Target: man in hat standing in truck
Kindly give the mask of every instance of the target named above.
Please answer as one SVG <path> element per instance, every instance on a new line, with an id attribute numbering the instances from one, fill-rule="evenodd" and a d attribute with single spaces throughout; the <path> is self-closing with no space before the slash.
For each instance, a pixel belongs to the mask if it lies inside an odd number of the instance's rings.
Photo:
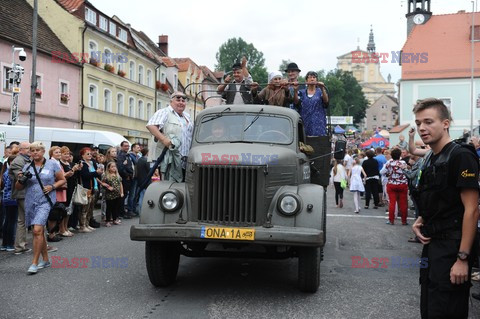
<path id="1" fill-rule="evenodd" d="M 283 71 L 287 74 L 289 85 L 289 94 L 290 99 L 295 102 L 290 103 L 289 107 L 292 109 L 299 111 L 300 109 L 301 104 L 298 98 L 295 98 L 296 94 L 298 95 L 298 90 L 306 88 L 304 84 L 295 87 L 294 83 L 298 83 L 298 78 L 301 71 L 298 66 L 297 64 L 292 62 L 288 64 L 286 69 Z"/>

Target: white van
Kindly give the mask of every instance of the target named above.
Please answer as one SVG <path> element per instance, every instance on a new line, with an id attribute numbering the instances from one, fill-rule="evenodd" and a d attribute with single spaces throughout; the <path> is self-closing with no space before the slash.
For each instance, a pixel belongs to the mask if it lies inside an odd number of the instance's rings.
<path id="1" fill-rule="evenodd" d="M 44 142 L 46 149 L 46 155 L 51 146 L 67 146 L 74 154 L 77 158 L 80 150 L 84 147 L 98 147 L 102 153 L 105 153 L 107 149 L 113 146 L 119 146 L 122 141 L 128 141 L 126 138 L 119 134 L 106 131 L 85 130 L 60 128 L 40 127 L 35 127 L 34 140 Z M 12 141 L 16 141 L 20 142 L 29 140 L 29 126 L 11 125 L 0 125 L 0 132 L 5 132 L 5 142 L 8 146 Z M 0 149 L 1 153 L 3 153 L 3 149 Z"/>

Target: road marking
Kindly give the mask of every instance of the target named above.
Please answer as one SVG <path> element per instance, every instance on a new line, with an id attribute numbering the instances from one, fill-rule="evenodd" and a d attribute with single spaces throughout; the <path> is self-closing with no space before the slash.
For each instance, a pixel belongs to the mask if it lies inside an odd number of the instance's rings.
<path id="1" fill-rule="evenodd" d="M 369 218 L 384 219 L 388 219 L 388 217 L 384 216 L 377 216 L 361 215 L 357 214 L 353 215 L 341 214 L 327 214 L 327 217 L 354 217 Z M 407 220 L 415 220 L 415 218 L 409 217 L 407 217 Z"/>

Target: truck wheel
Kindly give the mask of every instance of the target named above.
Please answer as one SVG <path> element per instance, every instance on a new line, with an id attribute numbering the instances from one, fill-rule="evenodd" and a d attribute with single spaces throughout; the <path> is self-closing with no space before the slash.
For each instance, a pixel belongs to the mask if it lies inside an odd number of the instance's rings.
<path id="1" fill-rule="evenodd" d="M 318 289 L 320 282 L 320 247 L 303 247 L 298 249 L 298 279 L 299 289 L 304 292 L 315 293 Z"/>
<path id="2" fill-rule="evenodd" d="M 179 244 L 176 242 L 165 242 L 147 241 L 145 250 L 147 273 L 152 284 L 157 287 L 165 287 L 171 285 L 176 279 L 178 270 L 180 253 L 179 248 Z"/>

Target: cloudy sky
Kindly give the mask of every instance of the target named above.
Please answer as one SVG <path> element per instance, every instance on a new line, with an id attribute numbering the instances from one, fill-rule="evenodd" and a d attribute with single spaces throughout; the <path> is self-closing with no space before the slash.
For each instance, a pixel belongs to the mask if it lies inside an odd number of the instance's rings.
<path id="1" fill-rule="evenodd" d="M 277 71 L 282 59 L 289 59 L 297 63 L 304 74 L 309 70 L 334 69 L 337 61 L 336 57 L 356 49 L 358 43 L 361 49 L 366 49 L 371 24 L 374 31 L 377 52 L 399 51 L 406 40 L 406 26 L 407 0 L 339 0 L 335 1 L 303 0 L 288 1 L 282 0 L 244 0 L 240 1 L 196 0 L 157 1 L 145 0 L 138 0 L 120 3 L 116 0 L 90 0 L 95 6 L 109 16 L 116 15 L 126 23 L 130 23 L 133 28 L 144 31 L 154 42 L 158 42 L 158 35 L 165 34 L 169 36 L 169 57 L 191 57 L 198 65 L 206 65 L 213 70 L 216 63 L 215 55 L 222 43 L 233 37 L 241 37 L 264 54 L 268 71 Z M 431 11 L 435 14 L 455 13 L 459 10 L 471 11 L 472 5 L 470 0 L 431 0 Z M 397 81 L 401 74 L 400 67 L 396 64 L 382 62 L 381 69 L 385 79 L 390 72 L 393 81 Z"/>

